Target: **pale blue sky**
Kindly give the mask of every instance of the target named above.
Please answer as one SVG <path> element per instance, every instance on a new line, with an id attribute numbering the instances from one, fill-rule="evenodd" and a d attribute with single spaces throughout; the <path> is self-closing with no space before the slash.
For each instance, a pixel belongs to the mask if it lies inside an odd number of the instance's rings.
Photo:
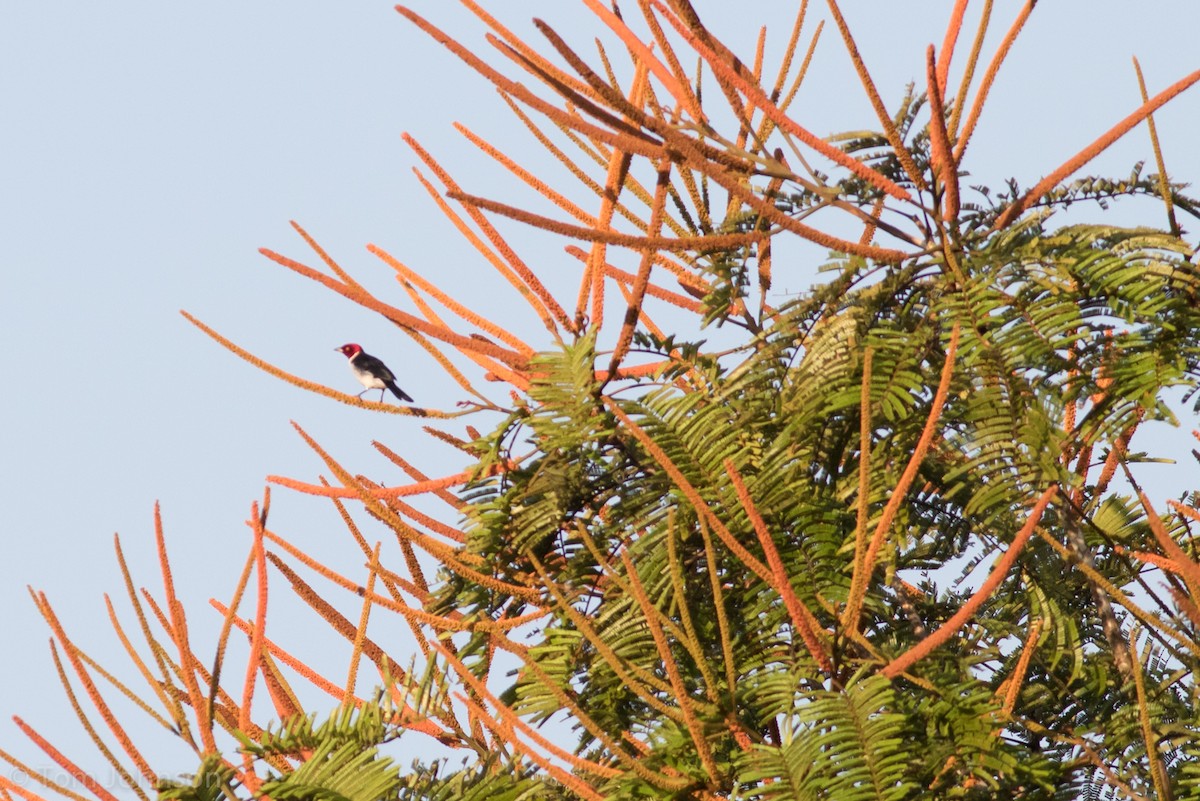
<path id="1" fill-rule="evenodd" d="M 0 746 L 44 765 L 7 717 L 18 713 L 88 765 L 99 765 L 61 696 L 26 584 L 45 589 L 79 642 L 132 679 L 105 619 L 101 593 L 121 593 L 110 540 L 119 531 L 140 583 L 158 592 L 151 523 L 152 503 L 161 499 L 178 584 L 197 632 L 211 636 L 218 619 L 205 600 L 228 597 L 249 541 L 243 521 L 270 472 L 311 479 L 325 470 L 288 425 L 294 418 L 352 469 L 390 483 L 401 479 L 368 445 L 376 437 L 434 471 L 454 469 L 455 453 L 420 434 L 420 421 L 375 415 L 312 396 L 258 372 L 209 341 L 177 314 L 184 307 L 251 350 L 313 380 L 358 391 L 335 346 L 354 340 L 388 361 L 419 404 L 452 408 L 461 392 L 430 360 L 382 320 L 269 263 L 255 251 L 261 245 L 311 262 L 287 221 L 295 218 L 353 273 L 403 304 L 389 271 L 364 250 L 374 242 L 500 320 L 523 311 L 452 232 L 409 172 L 416 160 L 399 139 L 409 130 L 449 167 L 468 191 L 514 201 L 528 198 L 449 127 L 460 120 L 534 167 L 545 160 L 487 86 L 381 2 L 212 2 L 196 4 L 115 1 L 10 3 L 0 10 L 0 259 L 2 267 L 0 374 L 5 376 L 0 525 L 3 654 L 0 659 Z M 1140 104 L 1130 59 L 1137 54 L 1153 93 L 1199 66 L 1193 40 L 1200 12 L 1192 2 L 1040 3 L 999 80 L 964 167 L 983 183 L 1016 174 L 1027 187 Z M 908 80 L 923 80 L 925 43 L 940 45 L 950 2 L 879 3 L 845 0 L 845 10 L 884 98 L 894 105 Z M 875 126 L 835 32 L 829 27 L 794 111 L 819 133 Z M 359 554 L 320 548 L 325 539 L 344 536 L 327 506 L 276 491 L 272 526 L 358 575 Z M 730 4 L 699 0 L 697 8 L 748 60 L 759 21 L 781 11 L 768 57 L 777 57 L 794 4 L 762 0 Z M 1169 168 L 1180 181 L 1200 176 L 1194 131 L 1200 118 L 1200 90 L 1192 89 L 1158 116 Z M 487 3 L 533 42 L 532 16 L 544 16 L 583 52 L 597 32 L 579 3 Z M 576 266 L 562 244 L 509 226 L 525 255 L 574 282 Z M 412 6 L 490 55 L 474 21 L 455 3 L 416 0 Z M 146 725 L 139 740 L 169 772 L 190 770 L 196 762 Z M 1099 163 L 1119 176 L 1151 150 L 1142 127 Z M 277 640 L 301 639 L 312 619 L 283 610 L 270 623 Z M 1162 224 L 1158 207 L 1125 203 L 1119 220 Z M 999 0 L 988 55 L 1019 5 Z M 531 343 L 547 344 L 539 327 L 524 327 Z M 792 291 L 808 283 L 807 264 L 793 277 Z"/>

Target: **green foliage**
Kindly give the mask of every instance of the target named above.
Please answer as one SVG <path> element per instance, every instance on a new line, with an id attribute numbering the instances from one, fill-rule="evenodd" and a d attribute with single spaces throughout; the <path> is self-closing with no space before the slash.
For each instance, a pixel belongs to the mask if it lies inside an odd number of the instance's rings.
<path id="1" fill-rule="evenodd" d="M 1200 273 L 1184 240 L 1163 231 L 1095 223 L 1055 226 L 1054 213 L 1075 203 L 1164 192 L 1156 177 L 1087 178 L 1047 192 L 1024 218 L 1001 227 L 1002 215 L 1025 197 L 1017 186 L 951 210 L 927 114 L 945 110 L 910 88 L 892 122 L 894 133 L 858 131 L 830 139 L 862 167 L 833 179 L 813 171 L 767 188 L 756 182 L 783 158 L 737 146 L 673 163 L 677 231 L 764 235 L 764 242 L 670 252 L 707 285 L 697 322 L 732 329 L 733 345 L 718 354 L 693 332 L 635 331 L 633 344 L 664 362 L 652 373 L 604 378 L 610 358 L 595 327 L 563 336 L 528 362 L 528 387 L 472 445 L 474 479 L 463 496 L 465 542 L 437 577 L 422 611 L 443 624 L 424 645 L 428 668 L 405 686 L 412 716 L 430 721 L 457 703 L 469 708 L 469 725 L 445 735 L 476 757 L 456 771 L 437 761 L 403 773 L 378 748 L 398 733 L 385 703 L 344 709 L 321 725 L 304 716 L 242 748 L 272 772 L 260 792 L 273 798 L 370 801 L 381 799 L 837 799 L 1145 797 L 1168 790 L 1183 798 L 1200 780 L 1196 588 L 1167 572 L 1168 592 L 1156 592 L 1144 575 L 1162 549 L 1156 520 L 1136 496 L 1111 484 L 1117 464 L 1134 472 L 1127 441 L 1142 421 L 1177 423 L 1167 398 L 1200 382 Z M 769 305 L 765 236 L 783 236 L 775 211 L 798 222 L 835 203 L 914 248 L 896 260 L 849 243 L 828 257 L 823 280 L 809 292 Z M 163 798 L 220 801 L 237 789 L 222 762 L 207 760 L 192 784 L 163 785 Z M 744 157 L 753 165 L 737 181 L 771 205 L 728 203 L 721 220 L 708 181 Z M 1017 556 L 986 595 L 975 593 L 998 552 Z M 1183 512 L 1166 518 L 1168 535 L 1189 541 L 1191 524 Z M 1024 548 L 1034 500 L 1056 490 Z M 904 204 L 882 191 L 880 175 L 918 198 Z M 533 610 L 542 615 L 515 633 L 500 625 Z M 667 142 L 673 130 L 659 119 L 645 127 Z M 1169 184 L 1180 210 L 1197 208 Z M 614 111 L 634 120 L 623 94 Z"/>

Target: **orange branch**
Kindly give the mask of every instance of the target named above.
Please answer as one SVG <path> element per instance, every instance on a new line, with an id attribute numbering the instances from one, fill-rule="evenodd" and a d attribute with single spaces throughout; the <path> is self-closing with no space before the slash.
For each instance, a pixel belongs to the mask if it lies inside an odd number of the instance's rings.
<path id="1" fill-rule="evenodd" d="M 414 284 L 433 297 L 446 308 L 461 318 L 487 333 L 501 340 L 526 357 L 532 356 L 535 350 L 522 340 L 505 329 L 467 308 L 442 291 L 435 285 L 405 265 L 383 249 L 373 244 L 368 244 L 367 250 L 382 260 L 397 272 L 402 281 Z"/>

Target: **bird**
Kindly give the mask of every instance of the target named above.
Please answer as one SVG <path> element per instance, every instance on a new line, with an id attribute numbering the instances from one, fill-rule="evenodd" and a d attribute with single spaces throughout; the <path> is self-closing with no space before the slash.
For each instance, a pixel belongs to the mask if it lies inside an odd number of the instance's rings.
<path id="1" fill-rule="evenodd" d="M 365 389 L 357 395 L 361 398 L 368 390 L 380 389 L 380 402 L 383 402 L 384 390 L 388 389 L 401 401 L 413 402 L 413 398 L 397 386 L 395 374 L 379 359 L 366 353 L 359 344 L 349 343 L 334 349 L 347 357 L 350 368 Z"/>

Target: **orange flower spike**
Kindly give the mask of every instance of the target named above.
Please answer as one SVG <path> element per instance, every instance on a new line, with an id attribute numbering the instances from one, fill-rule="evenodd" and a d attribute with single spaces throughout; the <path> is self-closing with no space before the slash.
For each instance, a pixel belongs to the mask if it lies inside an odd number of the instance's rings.
<path id="1" fill-rule="evenodd" d="M 1200 511 L 1190 507 L 1186 506 L 1179 502 L 1172 499 L 1168 499 L 1167 504 L 1178 513 L 1200 523 Z"/>
<path id="2" fill-rule="evenodd" d="M 833 675 L 834 667 L 830 658 L 817 634 L 821 627 L 814 615 L 796 595 L 772 537 L 732 459 L 726 458 L 723 463 L 726 472 L 732 482 L 740 503 L 750 519 L 757 538 L 764 551 L 773 579 L 771 583 L 783 600 L 793 626 L 800 635 L 809 653 L 827 675 Z"/>
<path id="3" fill-rule="evenodd" d="M 703 249 L 730 249 L 754 244 L 761 234 L 754 232 L 734 234 L 708 235 L 684 237 L 644 237 L 574 226 L 501 203 L 472 195 L 452 193 L 451 197 L 464 203 L 514 219 L 544 230 L 571 238 L 627 247 L 631 249 L 659 249 L 671 251 L 689 251 Z"/>
<path id="4" fill-rule="evenodd" d="M 214 674 L 210 683 L 208 707 L 211 711 L 215 703 L 220 689 L 218 681 L 224 661 L 226 647 L 233 624 L 232 615 L 239 607 L 250 577 L 255 561 L 256 554 L 252 545 L 247 557 L 244 567 L 234 591 L 229 607 L 229 612 L 224 617 L 218 640 L 216 656 L 214 662 Z M 269 501 L 269 487 L 264 502 L 265 510 Z"/>
<path id="5" fill-rule="evenodd" d="M 1001 214 L 993 226 L 993 230 L 1000 230 L 1009 225 L 1030 206 L 1072 174 L 1082 167 L 1147 118 L 1155 111 L 1200 80 L 1200 69 L 1176 82 L 1140 107 L 1041 181 Z"/>
<path id="6" fill-rule="evenodd" d="M 622 135 L 586 122 L 576 115 L 572 115 L 532 93 L 522 85 L 505 77 L 476 56 L 466 47 L 434 26 L 422 17 L 404 6 L 396 6 L 396 10 L 501 90 L 555 121 L 600 141 L 614 141 L 618 139 L 629 144 L 634 152 L 649 158 L 657 158 L 663 155 L 659 143 L 633 129 L 626 129 L 631 133 Z M 564 85 L 563 91 L 568 91 Z"/>
<path id="7" fill-rule="evenodd" d="M 1045 618 L 1038 618 L 1032 622 L 1027 636 L 1024 642 L 1021 654 L 1011 676 L 1009 677 L 1008 684 L 1003 700 L 1002 709 L 1006 715 L 1011 715 L 1025 677 L 1042 628 L 1045 622 Z"/>
<path id="8" fill-rule="evenodd" d="M 439 652 L 463 682 L 480 702 L 464 698 L 468 703 L 475 704 L 477 716 L 492 725 L 498 724 L 494 730 L 512 735 L 518 730 L 551 755 L 571 765 L 578 770 L 601 778 L 614 778 L 620 775 L 620 771 L 578 756 L 556 745 L 519 717 L 511 707 L 496 697 L 478 677 L 455 655 L 439 643 L 433 643 L 433 648 Z M 480 704 L 483 700 L 495 708 L 498 718 L 492 715 Z M 522 750 L 528 752 L 527 747 L 522 745 Z"/>
<path id="9" fill-rule="evenodd" d="M 178 713 L 179 711 L 172 703 L 163 689 L 159 680 L 154 677 L 145 661 L 137 651 L 117 616 L 115 608 L 110 597 L 105 592 L 104 597 L 106 609 L 111 625 L 127 654 L 138 669 L 147 684 L 153 691 L 163 707 Z M 151 715 L 156 714 L 149 711 Z"/>
<path id="10" fill-rule="evenodd" d="M 708 523 L 716 532 L 721 540 L 743 563 L 768 584 L 772 584 L 773 578 L 770 570 L 743 546 L 732 534 L 695 488 L 652 438 L 610 398 L 603 398 L 605 404 L 617 419 L 621 421 L 654 459 L 660 465 L 697 511 L 698 515 Z"/>
<path id="11" fill-rule="evenodd" d="M 359 584 L 341 575 L 274 532 L 264 528 L 263 536 L 305 566 L 331 583 L 351 592 L 357 592 L 360 588 Z"/>
<path id="12" fill-rule="evenodd" d="M 10 793 L 14 794 L 25 801 L 49 801 L 46 798 L 31 791 L 24 783 L 24 779 L 31 779 L 51 789 L 58 794 L 74 801 L 93 801 L 95 800 L 74 792 L 66 787 L 46 778 L 41 770 L 30 767 L 7 752 L 0 749 L 0 758 L 7 762 L 23 776 L 18 776 L 16 782 L 0 774 L 0 787 L 3 791 L 4 801 L 13 801 L 13 797 Z"/>
<path id="13" fill-rule="evenodd" d="M 608 368 L 609 376 L 615 375 L 631 344 L 648 286 L 653 265 L 653 251 L 647 250 L 642 254 L 636 279 L 632 288 L 632 298 L 629 302 L 621 329 Z M 667 188 L 670 182 L 670 162 L 664 158 L 658 165 L 658 176 L 653 204 L 652 204 L 648 237 L 655 237 L 660 233 Z M 597 269 L 598 274 L 603 274 L 601 269 Z"/>
<path id="14" fill-rule="evenodd" d="M 472 324 L 484 332 L 501 340 L 514 349 L 527 357 L 532 356 L 535 350 L 522 340 L 505 329 L 463 306 L 433 284 L 378 246 L 369 243 L 367 250 L 382 260 L 398 273 L 398 278 L 403 282 L 414 284 L 460 318 Z"/>
<path id="15" fill-rule="evenodd" d="M 518 389 L 528 390 L 528 382 L 521 373 L 513 373 L 494 361 L 472 351 L 459 351 L 490 374 L 508 382 Z M 432 323 L 444 327 L 444 322 L 412 284 L 398 277 L 400 283 L 424 317 Z M 411 331 L 405 332 L 416 338 L 421 336 Z M 479 398 L 484 399 L 481 395 L 475 393 Z"/>
<path id="16" fill-rule="evenodd" d="M 209 709 L 202 696 L 196 677 L 195 667 L 197 660 L 190 646 L 184 609 L 176 595 L 166 548 L 160 506 L 156 502 L 154 510 L 155 539 L 158 552 L 166 603 L 174 629 L 172 638 L 176 645 L 179 653 L 180 676 L 188 693 L 196 718 L 205 754 L 214 754 L 218 752 L 212 730 L 213 726 L 208 714 Z"/>
<path id="17" fill-rule="evenodd" d="M 927 48 L 927 80 L 931 119 L 930 126 L 931 165 L 937 176 L 944 192 L 942 210 L 942 219 L 948 222 L 956 221 L 959 213 L 959 192 L 958 165 L 954 160 L 946 126 L 944 99 L 936 72 L 937 66 L 933 45 Z"/>
<path id="18" fill-rule="evenodd" d="M 969 0 L 957 0 L 952 11 L 940 52 L 940 57 L 937 63 L 936 83 L 940 95 L 944 103 L 950 64 L 958 37 L 961 31 L 964 16 Z"/>
<path id="19" fill-rule="evenodd" d="M 552 313 L 536 294 L 531 290 L 514 270 L 468 226 L 467 222 L 458 214 L 452 208 L 420 171 L 414 169 L 414 174 L 442 212 L 451 222 L 459 232 L 518 293 L 529 305 L 538 316 L 547 330 L 553 333 L 557 331 L 555 320 L 558 312 Z"/>
<path id="20" fill-rule="evenodd" d="M 496 161 L 553 204 L 581 222 L 588 225 L 594 224 L 594 218 L 572 201 L 507 156 L 485 140 L 460 123 L 456 122 L 452 125 L 473 144 Z"/>
<path id="21" fill-rule="evenodd" d="M 652 375 L 668 368 L 676 363 L 672 360 L 664 360 L 640 365 L 621 368 L 614 373 L 607 370 L 595 370 L 595 377 L 598 382 L 606 383 L 612 380 L 633 379 Z"/>
<path id="22" fill-rule="evenodd" d="M 266 570 L 266 559 L 263 541 L 265 531 L 259 515 L 252 514 L 253 551 L 257 581 L 256 590 L 256 605 L 255 620 L 250 639 L 250 652 L 248 657 L 238 724 L 239 728 L 245 730 L 249 724 L 255 684 L 255 677 L 264 647 L 264 634 L 268 597 L 268 584 Z"/>
<path id="23" fill-rule="evenodd" d="M 1117 552 L 1127 555 L 1146 563 L 1153 565 L 1161 570 L 1181 575 L 1183 571 L 1181 567 L 1174 561 L 1166 557 L 1156 554 L 1140 551 L 1127 549 L 1121 546 L 1117 546 Z"/>
<path id="24" fill-rule="evenodd" d="M 400 547 L 409 573 L 418 591 L 416 594 L 423 605 L 427 604 L 429 600 L 430 588 L 411 542 L 402 538 L 398 538 Z"/>
<path id="25" fill-rule="evenodd" d="M 1127 452 L 1128 445 L 1137 427 L 1137 422 L 1122 431 L 1112 446 L 1106 457 L 1102 471 L 1096 482 L 1096 494 L 1101 494 L 1107 489 L 1110 482 L 1114 476 L 1118 466 L 1124 458 Z M 1144 412 L 1139 415 L 1139 421 Z"/>
<path id="26" fill-rule="evenodd" d="M 1173 587 L 1166 587 L 1172 598 L 1188 619 L 1196 626 L 1200 626 L 1200 610 L 1192 600 L 1183 592 Z"/>
<path id="27" fill-rule="evenodd" d="M 961 133 L 957 138 L 955 149 L 955 161 L 961 163 L 965 151 L 999 69 L 1033 9 L 1037 0 L 1027 0 L 1003 39 L 986 71 Z M 990 1 L 985 12 L 984 20 L 981 24 L 977 46 L 981 43 L 990 7 Z M 967 87 L 964 84 L 961 96 L 955 100 L 957 106 L 962 107 L 966 103 L 965 91 Z"/>
<path id="28" fill-rule="evenodd" d="M 863 352 L 863 381 L 858 398 L 858 492 L 856 516 L 854 516 L 854 565 L 851 577 L 862 575 L 866 559 L 866 530 L 871 518 L 871 433 L 875 431 L 871 426 L 871 370 L 875 360 L 875 348 L 866 348 Z"/>
<path id="29" fill-rule="evenodd" d="M 513 112 L 527 128 L 543 148 L 551 155 L 584 186 L 597 196 L 603 196 L 603 187 L 593 179 L 555 143 L 542 132 L 529 116 L 522 111 L 510 97 L 501 95 Z M 634 213 L 622 204 L 618 203 L 616 207 L 617 212 L 636 226 L 640 226 L 641 222 Z M 594 225 L 594 218 L 580 210 L 580 214 L 586 215 L 586 219 L 581 219 L 585 224 Z M 577 144 L 581 142 L 568 131 L 562 131 Z"/>
<path id="30" fill-rule="evenodd" d="M 786 112 L 794 99 L 807 73 L 825 25 L 825 21 L 821 19 L 815 30 L 800 66 L 787 92 L 777 104 L 781 112 Z M 765 132 L 770 130 L 764 127 L 764 134 L 759 138 L 765 138 Z M 765 118 L 764 126 L 770 120 Z"/>
<path id="31" fill-rule="evenodd" d="M 656 264 L 663 267 L 675 277 L 681 285 L 685 286 L 699 295 L 704 295 L 712 291 L 712 285 L 694 274 L 688 268 L 658 252 L 652 255 Z M 650 284 L 647 291 L 652 295 L 686 309 L 699 313 L 703 307 L 689 298 L 661 288 L 654 284 Z M 626 283 L 631 284 L 637 280 L 635 274 L 626 272 L 606 262 L 605 267 L 606 274 L 619 277 Z M 576 245 L 567 245 L 563 250 L 581 261 L 586 261 L 588 255 Z M 694 311 L 689 304 L 695 304 Z"/>
<path id="32" fill-rule="evenodd" d="M 413 170 L 442 210 L 456 227 L 488 260 L 536 309 L 540 306 L 539 316 L 543 317 L 548 330 L 555 332 L 555 326 L 546 320 L 547 314 L 570 331 L 566 313 L 529 267 L 516 253 L 483 215 L 476 209 L 466 206 L 465 211 L 491 244 L 492 248 L 486 246 L 459 215 L 453 212 L 440 195 L 418 171 Z M 433 173 L 445 188 L 448 197 L 462 190 L 438 162 L 411 136 L 406 133 L 401 137 Z"/>
<path id="33" fill-rule="evenodd" d="M 1158 172 L 1158 179 L 1160 195 L 1164 202 L 1169 228 L 1174 236 L 1180 236 L 1180 229 L 1175 215 L 1168 175 L 1153 115 L 1148 115 L 1146 121 Z M 1140 63 L 1137 58 L 1133 57 L 1133 62 L 1143 103 L 1148 102 L 1149 98 Z"/>
<path id="34" fill-rule="evenodd" d="M 549 61 L 522 40 L 518 39 L 506 28 L 496 23 L 501 36 L 490 33 L 484 34 L 484 38 L 503 55 L 555 91 L 565 95 L 572 94 L 593 103 L 600 103 L 601 99 L 594 89 Z"/>
<path id="35" fill-rule="evenodd" d="M 776 79 L 769 97 L 774 102 L 778 103 L 800 40 L 804 22 L 807 12 L 808 0 L 802 0 L 799 4 L 782 60 L 776 75 Z"/>
<path id="36" fill-rule="evenodd" d="M 843 628 L 857 630 L 858 619 L 871 575 L 880 549 L 900 506 L 904 501 L 937 431 L 937 423 L 947 398 L 959 341 L 960 327 L 956 321 L 952 330 L 940 379 L 925 426 L 901 477 L 889 498 L 865 553 L 862 564 L 855 566 L 846 607 L 842 617 Z"/>
<path id="37" fill-rule="evenodd" d="M 909 177 L 923 191 L 927 186 L 909 151 L 903 142 L 897 129 L 880 96 L 860 54 L 854 39 L 842 14 L 836 0 L 827 0 L 830 11 L 846 45 L 847 50 L 872 105 L 883 127 L 885 135 Z"/>
<path id="38" fill-rule="evenodd" d="M 1147 496 L 1138 489 L 1138 495 L 1144 509 L 1153 534 L 1165 553 L 1179 568 L 1178 573 L 1184 580 L 1192 599 L 1200 599 L 1200 564 L 1192 560 L 1174 540 L 1164 526 L 1161 519 L 1154 509 Z"/>
<path id="39" fill-rule="evenodd" d="M 783 131 L 794 136 L 829 159 L 851 171 L 877 188 L 900 200 L 912 200 L 911 195 L 896 183 L 813 134 L 786 115 L 756 86 L 745 80 L 680 22 L 669 16 L 668 17 L 677 30 L 700 54 L 713 70 L 739 89 L 749 98 Z M 661 0 L 650 0 L 657 6 L 661 7 Z"/>
<path id="40" fill-rule="evenodd" d="M 672 13 L 667 16 L 673 27 L 686 29 L 696 41 L 704 43 L 724 65 L 733 64 L 741 77 L 756 87 L 760 84 L 760 74 L 749 71 L 737 56 L 708 30 L 690 3 L 672 0 Z M 738 125 L 738 133 L 735 140 L 740 148 L 751 129 L 747 108 L 753 109 L 754 103 L 741 99 L 738 87 L 723 70 L 712 68 L 713 76 L 727 103 Z M 696 82 L 699 86 L 699 71 Z"/>
<path id="41" fill-rule="evenodd" d="M 432 531 L 448 538 L 457 543 L 464 543 L 467 535 L 461 530 L 433 518 L 423 513 L 411 506 L 397 499 L 388 499 L 389 506 L 404 516 Z"/>
<path id="42" fill-rule="evenodd" d="M 627 551 L 622 549 L 620 556 L 632 594 L 641 608 L 644 620 L 656 645 L 661 663 L 666 672 L 685 724 L 709 779 L 716 782 L 720 772 L 714 760 L 702 725 L 696 717 L 689 689 L 685 685 L 661 624 L 656 610 L 646 593 Z"/>
<path id="43" fill-rule="evenodd" d="M 1048 505 L 1058 491 L 1057 485 L 1052 485 L 1039 496 L 1022 529 L 1017 534 L 1008 549 L 996 562 L 988 576 L 980 587 L 950 619 L 920 642 L 890 662 L 881 672 L 890 679 L 894 679 L 946 641 L 974 616 L 1008 574 L 1024 546 L 1034 531 Z"/>
<path id="44" fill-rule="evenodd" d="M 355 286 L 342 284 L 303 264 L 266 248 L 260 248 L 260 253 L 278 264 L 318 283 L 367 309 L 377 312 L 402 328 L 409 328 L 461 348 L 476 350 L 515 367 L 523 366 L 525 359 L 519 355 L 491 343 L 459 334 L 451 330 L 432 325 L 421 318 L 385 303 Z"/>
<path id="45" fill-rule="evenodd" d="M 871 221 L 865 225 L 863 233 L 859 240 L 859 245 L 870 245 L 875 237 L 878 227 L 878 222 L 881 216 L 884 206 L 884 200 L 878 197 L 873 204 L 870 216 Z"/>
<path id="46" fill-rule="evenodd" d="M 957 142 L 960 122 L 968 91 L 972 81 L 982 48 L 983 42 L 989 26 L 993 0 L 984 0 L 983 6 L 974 41 L 960 80 L 958 92 L 956 96 L 949 126 L 949 132 L 951 140 Z M 960 155 L 956 146 L 956 158 Z"/>
<path id="47" fill-rule="evenodd" d="M 639 39 L 617 15 L 596 0 L 583 0 L 586 6 L 611 29 L 631 51 L 639 62 L 647 67 L 674 99 L 679 108 L 687 110 L 693 120 L 700 121 L 705 119 L 698 102 L 685 81 L 681 82 L 678 78 L 678 72 L 673 72 L 655 56 L 651 47 Z"/>
<path id="48" fill-rule="evenodd" d="M 362 288 L 356 280 L 340 267 L 303 227 L 293 220 L 290 224 L 338 278 L 345 283 Z"/>
<path id="49" fill-rule="evenodd" d="M 13 715 L 13 720 L 26 736 L 30 739 L 53 761 L 57 764 L 73 779 L 102 801 L 118 801 L 117 797 L 113 795 L 91 777 L 88 773 L 66 757 L 21 718 Z M 57 790 L 59 786 L 55 783 L 47 781 L 46 785 Z M 152 773 L 145 778 L 152 781 L 157 779 L 157 775 Z M 28 774 L 32 777 L 41 776 L 37 772 Z M 66 792 L 69 796 L 78 797 L 75 793 Z"/>
<path id="50" fill-rule="evenodd" d="M 489 403 L 488 399 L 472 385 L 463 373 L 454 366 L 443 352 L 426 337 L 411 331 L 405 332 L 434 359 L 446 374 L 450 376 L 463 390 L 485 403 Z"/>
<path id="51" fill-rule="evenodd" d="M 752 75 L 756 83 L 761 84 L 767 28 L 764 24 L 760 28 L 757 40 Z M 738 132 L 736 143 L 738 147 L 745 148 L 747 140 L 751 133 L 750 123 L 756 107 L 752 100 L 746 99 L 742 108 L 741 115 L 745 124 Z M 751 146 L 751 150 L 756 152 L 760 150 L 759 143 L 755 143 Z"/>
<path id="52" fill-rule="evenodd" d="M 372 497 L 372 488 L 364 486 L 353 478 L 298 426 L 294 426 L 306 442 L 325 462 L 343 484 L 367 505 L 369 511 L 387 525 L 394 529 L 397 535 L 416 544 L 440 562 L 445 567 L 464 577 L 501 591 L 524 597 L 537 597 L 537 590 L 507 584 L 464 565 L 470 555 L 463 554 L 409 527 L 398 517 Z M 315 488 L 326 490 L 331 488 Z"/>
<path id="53" fill-rule="evenodd" d="M 385 457 L 402 469 L 405 473 L 418 482 L 428 481 L 428 476 L 386 445 L 376 441 L 371 444 Z M 442 488 L 431 491 L 435 496 L 444 501 L 458 512 L 464 511 L 467 505 L 464 501 Z M 466 476 L 462 483 L 470 480 L 469 472 L 465 471 L 457 475 Z"/>
<path id="54" fill-rule="evenodd" d="M 470 481 L 473 476 L 472 471 L 463 472 L 439 479 L 434 479 L 403 486 L 375 489 L 370 494 L 377 499 L 387 499 L 425 494 L 433 491 L 462 485 Z M 361 494 L 353 488 L 345 487 L 331 487 L 309 484 L 283 476 L 269 475 L 266 480 L 270 483 L 311 495 L 334 498 L 358 498 Z"/>
<path id="55" fill-rule="evenodd" d="M 55 637 L 62 646 L 89 699 L 95 707 L 109 729 L 117 739 L 122 749 L 133 762 L 142 776 L 148 780 L 154 780 L 156 775 L 116 718 L 111 709 L 99 691 L 80 658 L 81 652 L 68 637 L 44 593 L 37 593 L 34 597 L 35 602 Z"/>
<path id="56" fill-rule="evenodd" d="M 897 264 L 908 258 L 908 254 L 898 250 L 860 244 L 829 235 L 823 231 L 807 226 L 775 207 L 774 203 L 759 196 L 739 182 L 724 182 L 717 176 L 717 181 L 734 197 L 741 201 L 762 216 L 767 222 L 798 235 L 807 240 L 834 250 L 889 264 Z M 757 237 L 761 234 L 753 233 L 748 236 Z"/>
<path id="57" fill-rule="evenodd" d="M 259 667 L 266 688 L 275 710 L 275 717 L 281 720 L 286 720 L 303 711 L 303 707 L 275 664 L 266 654 L 261 654 Z M 350 699 L 357 706 L 361 706 L 361 699 Z M 348 703 L 344 699 L 341 703 Z"/>
<path id="58" fill-rule="evenodd" d="M 683 68 L 674 48 L 666 37 L 663 29 L 648 0 L 637 0 L 639 7 L 655 41 L 664 57 L 683 99 L 676 112 L 686 111 L 695 123 L 702 125 L 707 124 L 708 120 L 691 84 L 691 80 Z"/>
<path id="59" fill-rule="evenodd" d="M 647 285 L 647 294 L 653 297 L 695 314 L 701 314 L 703 310 L 703 305 L 689 297 L 668 290 L 650 281 Z M 605 275 L 613 278 L 622 284 L 633 285 L 637 279 L 636 275 L 616 267 L 607 262 L 604 266 Z M 576 246 L 568 245 L 563 249 L 571 256 L 582 261 L 586 260 L 587 254 Z M 655 257 L 654 262 L 661 265 L 664 261 Z"/>

